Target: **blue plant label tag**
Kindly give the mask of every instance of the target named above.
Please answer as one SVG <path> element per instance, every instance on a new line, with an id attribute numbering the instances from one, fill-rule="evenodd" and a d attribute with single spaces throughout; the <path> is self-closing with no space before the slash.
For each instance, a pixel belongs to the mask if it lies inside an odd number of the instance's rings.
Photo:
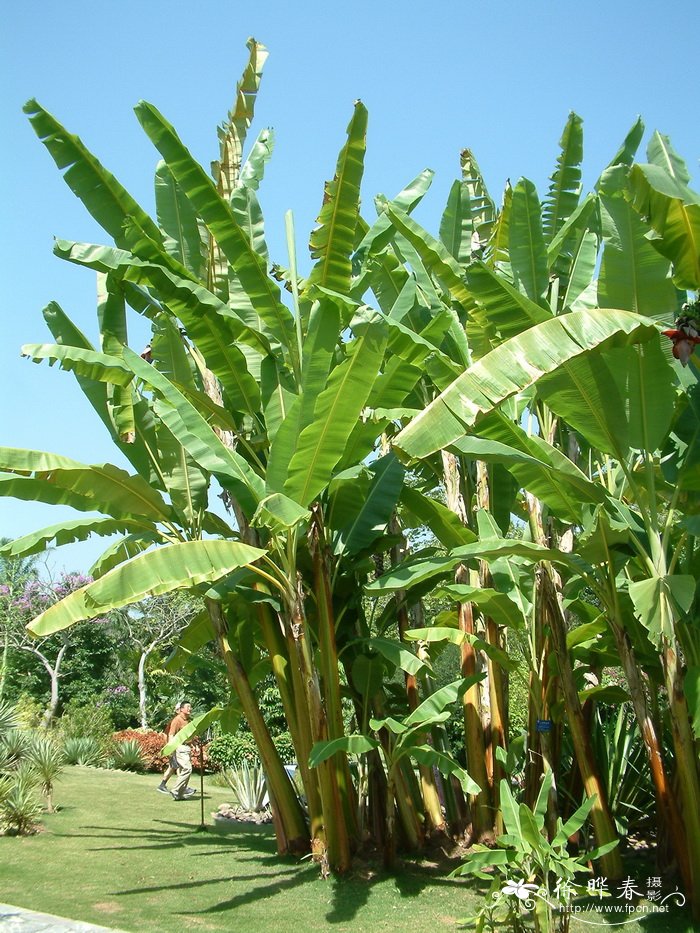
<path id="1" fill-rule="evenodd" d="M 537 719 L 536 724 L 536 731 L 539 733 L 544 733 L 551 732 L 553 727 L 553 721 L 550 719 Z"/>

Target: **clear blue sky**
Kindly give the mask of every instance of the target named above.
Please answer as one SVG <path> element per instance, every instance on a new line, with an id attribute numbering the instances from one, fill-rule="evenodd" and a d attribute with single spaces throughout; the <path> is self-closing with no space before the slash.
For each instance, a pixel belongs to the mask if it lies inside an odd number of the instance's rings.
<path id="1" fill-rule="evenodd" d="M 93 275 L 52 257 L 52 237 L 105 243 L 98 228 L 68 188 L 22 113 L 23 102 L 34 96 L 85 143 L 147 209 L 152 209 L 152 178 L 157 156 L 131 110 L 141 97 L 155 104 L 177 128 L 194 155 L 206 166 L 217 154 L 215 127 L 225 116 L 247 56 L 244 40 L 251 35 L 270 49 L 253 130 L 274 127 L 277 145 L 261 193 L 272 256 L 284 264 L 284 212 L 294 210 L 300 255 L 319 208 L 325 179 L 331 176 L 356 97 L 369 108 L 370 124 L 363 194 L 365 216 L 374 216 L 372 198 L 378 191 L 391 196 L 426 166 L 436 170 L 436 180 L 417 218 L 435 233 L 450 184 L 458 173 L 460 148 L 471 147 L 497 201 L 507 178 L 530 177 L 543 195 L 557 155 L 557 142 L 570 109 L 585 119 L 585 183 L 590 186 L 640 113 L 648 129 L 668 133 L 696 176 L 699 155 L 697 42 L 700 10 L 697 0 L 594 0 L 540 0 L 474 3 L 437 0 L 427 4 L 358 0 L 352 3 L 259 1 L 254 3 L 166 0 L 96 2 L 25 0 L 4 5 L 0 61 L 2 138 L 0 254 L 2 258 L 0 445 L 50 450 L 87 462 L 117 461 L 108 437 L 70 374 L 19 359 L 20 344 L 51 340 L 40 313 L 48 301 L 56 299 L 90 337 L 96 337 Z M 15 537 L 69 516 L 67 510 L 0 499 L 0 535 Z M 100 539 L 57 552 L 53 566 L 84 571 L 106 543 Z M 134 349 L 142 349 L 145 330 L 137 319 L 130 339 Z"/>

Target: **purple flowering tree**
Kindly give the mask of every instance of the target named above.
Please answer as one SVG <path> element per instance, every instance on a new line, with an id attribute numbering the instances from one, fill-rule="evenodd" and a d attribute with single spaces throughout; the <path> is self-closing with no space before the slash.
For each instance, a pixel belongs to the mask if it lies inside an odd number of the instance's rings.
<path id="1" fill-rule="evenodd" d="M 27 633 L 26 626 L 35 616 L 92 581 L 90 577 L 77 573 L 64 573 L 55 581 L 41 580 L 37 576 L 21 579 L 7 578 L 7 582 L 0 584 L 0 628 L 5 649 L 10 648 L 29 653 L 38 660 L 45 671 L 50 685 L 49 701 L 42 720 L 43 727 L 50 726 L 58 709 L 61 671 L 66 655 L 75 639 L 77 630 L 70 629 L 42 638 L 34 638 Z M 94 618 L 85 624 L 94 624 L 103 620 Z"/>

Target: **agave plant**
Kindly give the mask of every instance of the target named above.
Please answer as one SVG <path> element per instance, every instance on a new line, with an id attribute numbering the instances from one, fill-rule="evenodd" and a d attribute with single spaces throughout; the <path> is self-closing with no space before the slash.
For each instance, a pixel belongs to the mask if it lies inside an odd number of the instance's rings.
<path id="1" fill-rule="evenodd" d="M 18 728 L 21 724 L 13 705 L 6 701 L 0 699 L 0 739 L 7 733 Z"/>
<path id="2" fill-rule="evenodd" d="M 106 756 L 101 744 L 97 739 L 89 736 L 67 737 L 63 744 L 63 754 L 67 765 L 81 765 L 93 767 L 100 767 L 104 765 Z"/>
<path id="3" fill-rule="evenodd" d="M 32 734 L 25 730 L 15 728 L 7 731 L 0 738 L 0 753 L 4 762 L 4 768 L 16 768 L 26 759 L 32 746 L 33 738 Z"/>
<path id="4" fill-rule="evenodd" d="M 252 813 L 256 813 L 266 809 L 265 801 L 267 796 L 267 792 L 264 772 L 258 767 L 243 760 L 237 768 L 223 768 L 222 773 L 227 783 L 234 792 L 239 806 Z"/>
<path id="5" fill-rule="evenodd" d="M 110 750 L 109 757 L 109 763 L 110 767 L 121 770 L 133 771 L 140 772 L 145 770 L 146 763 L 142 754 L 139 742 L 135 739 L 128 739 L 114 743 Z"/>
<path id="6" fill-rule="evenodd" d="M 42 810 L 42 804 L 36 793 L 37 778 L 33 771 L 30 769 L 15 775 L 8 787 L 4 788 L 2 803 L 0 807 L 0 826 L 5 833 L 11 835 L 25 835 L 33 833 Z"/>

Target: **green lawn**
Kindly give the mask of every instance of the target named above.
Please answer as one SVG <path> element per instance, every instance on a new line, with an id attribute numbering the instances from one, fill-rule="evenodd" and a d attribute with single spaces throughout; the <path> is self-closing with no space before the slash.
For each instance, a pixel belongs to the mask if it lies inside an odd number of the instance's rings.
<path id="1" fill-rule="evenodd" d="M 201 812 L 199 799 L 178 803 L 155 791 L 158 777 L 76 767 L 67 769 L 54 795 L 61 812 L 43 817 L 44 832 L 27 838 L 0 838 L 0 900 L 11 904 L 140 933 L 168 933 L 188 927 L 204 931 L 271 931 L 333 929 L 339 931 L 433 931 L 457 929 L 457 921 L 473 913 L 479 901 L 468 882 L 447 880 L 444 869 L 409 865 L 394 877 L 359 869 L 350 879 L 321 881 L 316 865 L 277 857 L 272 827 L 244 825 L 227 835 L 197 831 Z M 622 929 L 631 933 L 691 933 L 693 926 L 686 921 L 658 917 L 626 924 Z M 211 812 L 231 797 L 229 790 L 205 784 L 205 817 L 211 827 Z M 572 922 L 572 931 L 595 931 L 596 927 Z"/>

